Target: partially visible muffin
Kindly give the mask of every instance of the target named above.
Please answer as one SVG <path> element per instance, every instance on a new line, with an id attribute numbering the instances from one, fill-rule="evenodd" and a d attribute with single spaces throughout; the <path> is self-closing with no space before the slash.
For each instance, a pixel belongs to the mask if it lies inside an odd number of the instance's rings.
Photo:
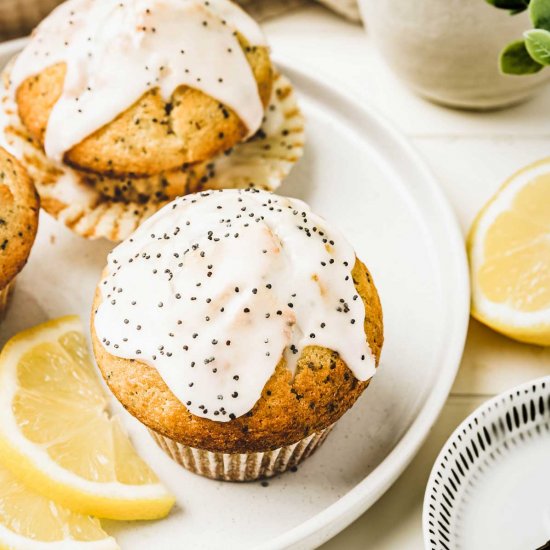
<path id="1" fill-rule="evenodd" d="M 166 206 L 111 253 L 104 277 L 96 292 L 91 327 L 95 355 L 106 382 L 124 407 L 149 428 L 154 438 L 169 455 L 185 467 L 208 477 L 238 481 L 267 477 L 286 470 L 311 454 L 322 442 L 336 421 L 353 405 L 369 383 L 379 361 L 383 340 L 382 308 L 371 275 L 342 235 L 300 201 L 263 192 L 225 190 L 189 195 Z"/>
<path id="2" fill-rule="evenodd" d="M 35 237 L 38 225 L 39 201 L 33 184 L 26 171 L 18 161 L 0 147 L 0 318 L 5 311 L 15 278 L 27 262 Z"/>

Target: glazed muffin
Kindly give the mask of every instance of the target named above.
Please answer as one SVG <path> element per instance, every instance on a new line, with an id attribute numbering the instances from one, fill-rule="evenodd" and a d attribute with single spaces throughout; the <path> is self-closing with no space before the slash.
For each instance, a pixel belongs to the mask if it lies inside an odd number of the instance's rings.
<path id="1" fill-rule="evenodd" d="M 3 317 L 16 276 L 26 264 L 37 232 L 39 207 L 38 198 L 33 185 L 26 171 L 16 159 L 0 147 L 0 317 Z"/>
<path id="2" fill-rule="evenodd" d="M 236 6 L 228 2 L 205 2 L 193 0 L 105 1 L 100 3 L 83 0 L 69 0 L 42 23 L 34 38 L 17 59 L 10 74 L 21 119 L 31 135 L 41 143 L 49 155 L 85 170 L 125 176 L 129 174 L 146 175 L 172 169 L 183 164 L 201 161 L 229 148 L 258 129 L 271 92 L 273 72 L 265 40 L 259 28 Z"/>
<path id="3" fill-rule="evenodd" d="M 171 457 L 190 470 L 212 478 L 230 480 L 249 480 L 281 473 L 311 454 L 322 442 L 336 421 L 351 407 L 366 388 L 377 367 L 383 341 L 382 309 L 371 275 L 342 235 L 302 202 L 257 190 L 222 190 L 180 197 L 143 224 L 130 238 L 113 250 L 95 296 L 91 327 L 95 357 L 106 382 L 126 409 L 148 427 L 156 441 Z"/>
<path id="4" fill-rule="evenodd" d="M 3 108 L 10 120 L 3 123 L 6 141 L 20 141 L 20 151 L 13 151 L 28 164 L 48 211 L 59 218 L 59 207 L 50 207 L 50 198 L 68 207 L 67 182 L 83 196 L 88 192 L 90 216 L 105 205 L 113 212 L 112 203 L 135 204 L 147 204 L 153 212 L 178 195 L 206 187 L 219 187 L 224 175 L 210 168 L 227 164 L 218 161 L 241 147 L 248 149 L 234 164 L 245 162 L 251 172 L 245 181 L 223 180 L 229 185 L 256 185 L 273 189 L 300 156 L 303 139 L 302 119 L 296 105 L 288 106 L 288 83 L 282 81 L 271 63 L 268 46 L 258 25 L 236 5 L 226 0 L 207 2 L 199 0 L 102 0 L 68 0 L 43 21 L 7 72 L 8 97 Z M 269 139 L 259 151 L 248 144 Z M 300 132 L 300 139 L 287 139 L 290 131 Z"/>

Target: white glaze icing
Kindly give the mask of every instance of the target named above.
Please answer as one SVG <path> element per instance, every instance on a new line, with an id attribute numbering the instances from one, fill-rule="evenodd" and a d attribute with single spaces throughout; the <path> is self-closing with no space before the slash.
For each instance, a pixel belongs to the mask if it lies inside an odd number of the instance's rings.
<path id="1" fill-rule="evenodd" d="M 237 30 L 253 46 L 265 46 L 265 39 L 257 24 L 240 8 L 228 0 L 68 0 L 49 15 L 36 29 L 29 43 L 17 58 L 11 73 L 13 92 L 26 79 L 57 63 L 64 62 L 67 68 L 62 95 L 54 106 L 48 122 L 45 139 L 46 155 L 60 161 L 64 153 L 125 111 L 147 91 L 158 87 L 167 102 L 178 86 L 185 85 L 198 89 L 233 109 L 246 125 L 251 136 L 262 123 L 263 108 L 254 76 L 236 36 Z"/>
<path id="2" fill-rule="evenodd" d="M 294 372 L 301 350 L 307 345 L 318 345 L 337 351 L 358 379 L 367 380 L 375 373 L 375 361 L 364 332 L 365 307 L 357 293 L 351 274 L 355 261 L 354 250 L 342 235 L 300 201 L 257 190 L 221 190 L 178 198 L 145 222 L 131 237 L 113 250 L 108 259 L 107 273 L 100 285 L 102 296 L 94 321 L 97 337 L 109 353 L 123 358 L 140 360 L 155 368 L 175 395 L 194 415 L 225 422 L 251 410 L 284 353 L 288 369 Z"/>

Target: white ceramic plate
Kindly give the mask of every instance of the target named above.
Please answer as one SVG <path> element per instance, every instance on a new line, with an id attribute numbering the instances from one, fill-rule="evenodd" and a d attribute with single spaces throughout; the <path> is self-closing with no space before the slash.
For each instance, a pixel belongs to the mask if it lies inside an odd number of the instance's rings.
<path id="1" fill-rule="evenodd" d="M 550 375 L 503 393 L 479 407 L 458 427 L 445 445 L 434 465 L 425 494 L 423 515 L 425 548 L 429 550 L 486 550 L 492 548 L 503 550 L 534 550 L 550 542 Z"/>
<path id="2" fill-rule="evenodd" d="M 310 548 L 332 537 L 373 504 L 391 485 L 413 457 L 437 417 L 454 379 L 462 353 L 468 320 L 469 298 L 468 278 L 463 243 L 455 218 L 439 187 L 407 142 L 368 108 L 283 61 L 279 65 L 296 86 L 307 121 L 307 153 L 279 192 L 304 199 L 318 212 L 339 225 L 372 271 L 383 304 L 386 341 L 378 374 L 357 405 L 342 419 L 321 450 L 294 472 L 270 481 L 268 485 L 213 482 L 188 473 L 169 460 L 152 442 L 143 427 L 123 412 L 125 422 L 138 448 L 177 497 L 177 505 L 170 517 L 162 522 L 137 524 L 105 522 L 106 529 L 117 537 L 123 549 L 187 547 L 195 549 L 232 548 Z M 42 212 L 39 233 L 29 264 L 21 275 L 8 320 L 0 327 L 0 344 L 17 331 L 53 317 L 76 312 L 87 320 L 94 289 L 111 245 L 105 241 L 89 242 L 77 237 Z M 0 45 L 0 65 L 21 46 Z"/>

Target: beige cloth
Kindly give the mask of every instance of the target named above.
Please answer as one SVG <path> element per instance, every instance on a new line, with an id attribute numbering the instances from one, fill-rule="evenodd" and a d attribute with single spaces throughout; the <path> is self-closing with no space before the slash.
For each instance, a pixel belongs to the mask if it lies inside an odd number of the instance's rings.
<path id="1" fill-rule="evenodd" d="M 43 19 L 61 0 L 0 0 L 0 41 L 27 35 L 37 23 Z M 311 0 L 236 0 L 259 21 L 274 17 L 289 10 L 311 2 Z M 356 0 L 317 0 L 340 14 L 352 20 L 359 21 L 359 13 Z"/>
<path id="2" fill-rule="evenodd" d="M 357 0 L 318 0 L 318 1 L 332 9 L 336 12 L 353 21 L 360 22 L 361 18 L 357 2 Z"/>
<path id="3" fill-rule="evenodd" d="M 239 3 L 259 21 L 274 17 L 279 14 L 304 4 L 310 3 L 310 0 L 235 0 Z M 316 0 L 325 5 L 341 15 L 353 21 L 360 21 L 360 16 L 357 4 L 357 0 Z"/>
<path id="4" fill-rule="evenodd" d="M 35 25 L 49 13 L 54 7 L 60 3 L 60 0 L 0 0 L 0 41 L 23 36 L 29 33 Z"/>

